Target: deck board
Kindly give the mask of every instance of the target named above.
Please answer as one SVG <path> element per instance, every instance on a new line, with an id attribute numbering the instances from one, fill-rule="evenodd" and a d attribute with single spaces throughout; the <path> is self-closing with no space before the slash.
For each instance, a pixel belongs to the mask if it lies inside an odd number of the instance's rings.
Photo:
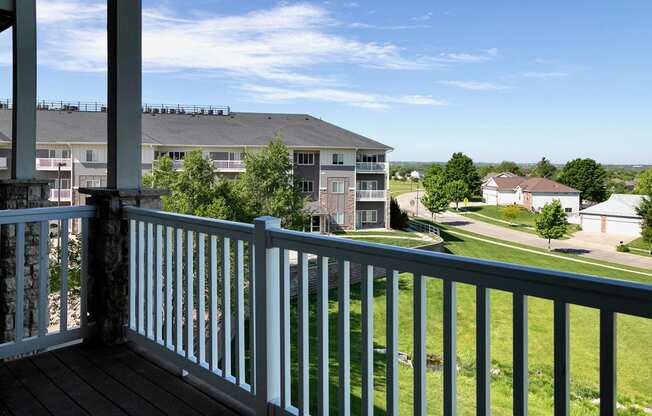
<path id="1" fill-rule="evenodd" d="M 132 351 L 129 346 L 107 347 L 93 347 L 77 345 L 5 363 L 0 362 L 0 416 L 11 415 L 53 415 L 57 416 L 70 415 L 190 415 L 194 416 L 209 415 L 234 416 L 238 414 L 174 373 L 149 360 L 145 353 Z"/>

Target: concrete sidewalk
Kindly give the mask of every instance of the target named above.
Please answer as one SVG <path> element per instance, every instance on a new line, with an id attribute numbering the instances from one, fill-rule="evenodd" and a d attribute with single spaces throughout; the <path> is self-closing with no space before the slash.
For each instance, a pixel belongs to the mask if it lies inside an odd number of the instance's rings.
<path id="1" fill-rule="evenodd" d="M 647 257 L 617 252 L 615 248 L 616 244 L 613 237 L 605 237 L 597 235 L 589 235 L 582 233 L 567 240 L 556 240 L 552 242 L 552 248 L 585 257 L 639 268 L 652 271 L 652 257 Z M 498 226 L 487 223 L 454 213 L 449 211 L 443 214 L 437 214 L 437 222 L 486 236 L 539 248 L 547 249 L 548 241 L 535 235 Z M 416 193 L 409 193 L 397 196 L 397 201 L 402 209 L 413 215 L 417 215 Z M 419 217 L 431 219 L 431 213 L 420 203 L 418 209 Z"/>

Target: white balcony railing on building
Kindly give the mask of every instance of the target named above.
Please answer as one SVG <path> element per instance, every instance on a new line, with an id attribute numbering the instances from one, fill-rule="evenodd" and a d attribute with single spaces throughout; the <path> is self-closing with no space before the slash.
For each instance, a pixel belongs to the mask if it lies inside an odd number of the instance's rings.
<path id="1" fill-rule="evenodd" d="M 58 170 L 60 165 L 62 170 L 66 171 L 71 169 L 72 164 L 72 160 L 69 158 L 36 158 L 36 170 Z"/>
<path id="2" fill-rule="evenodd" d="M 72 198 L 72 190 L 70 189 L 50 189 L 50 193 L 49 198 L 50 201 L 58 201 L 59 199 L 62 201 L 70 201 Z"/>
<path id="3" fill-rule="evenodd" d="M 387 198 L 387 190 L 356 190 L 356 197 L 358 201 L 385 201 Z"/>
<path id="4" fill-rule="evenodd" d="M 8 168 L 7 159 L 6 157 L 0 157 L 0 170 L 6 170 Z"/>
<path id="5" fill-rule="evenodd" d="M 358 172 L 362 172 L 383 173 L 387 170 L 387 163 L 383 162 L 356 162 L 356 168 Z"/>
<path id="6" fill-rule="evenodd" d="M 240 171 L 245 169 L 245 164 L 243 160 L 213 160 L 213 164 L 216 170 L 221 171 L 231 170 L 234 171 Z"/>

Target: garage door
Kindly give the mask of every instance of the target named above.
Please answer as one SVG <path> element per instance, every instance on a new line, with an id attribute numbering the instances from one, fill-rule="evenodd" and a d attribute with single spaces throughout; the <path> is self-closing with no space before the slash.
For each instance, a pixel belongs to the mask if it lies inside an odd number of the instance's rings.
<path id="1" fill-rule="evenodd" d="M 601 221 L 600 217 L 586 215 L 582 215 L 582 230 L 587 232 L 600 233 L 601 231 Z"/>
<path id="2" fill-rule="evenodd" d="M 606 225 L 607 233 L 614 235 L 633 236 L 631 237 L 640 236 L 641 232 L 641 228 L 640 223 L 631 219 L 627 218 L 611 217 L 607 217 L 607 221 Z"/>
<path id="3" fill-rule="evenodd" d="M 498 204 L 497 203 L 496 193 L 492 191 L 484 191 L 483 194 L 483 200 L 484 198 L 486 204 L 494 205 Z"/>

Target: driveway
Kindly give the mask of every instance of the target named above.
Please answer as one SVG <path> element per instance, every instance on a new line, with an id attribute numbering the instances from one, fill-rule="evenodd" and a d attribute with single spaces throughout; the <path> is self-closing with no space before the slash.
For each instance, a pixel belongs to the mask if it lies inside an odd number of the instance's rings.
<path id="1" fill-rule="evenodd" d="M 552 249 L 561 250 L 589 258 L 621 264 L 648 270 L 652 270 L 652 258 L 625 253 L 619 253 L 614 249 L 622 237 L 614 236 L 608 236 L 592 233 L 579 232 L 567 240 L 552 241 Z M 449 211 L 443 214 L 437 214 L 437 222 L 479 234 L 511 242 L 547 249 L 547 241 L 535 235 L 490 224 L 464 216 Z M 399 195 L 397 200 L 401 208 L 413 215 L 417 215 L 416 192 Z M 424 218 L 431 219 L 431 213 L 420 203 L 418 209 L 418 216 Z"/>

